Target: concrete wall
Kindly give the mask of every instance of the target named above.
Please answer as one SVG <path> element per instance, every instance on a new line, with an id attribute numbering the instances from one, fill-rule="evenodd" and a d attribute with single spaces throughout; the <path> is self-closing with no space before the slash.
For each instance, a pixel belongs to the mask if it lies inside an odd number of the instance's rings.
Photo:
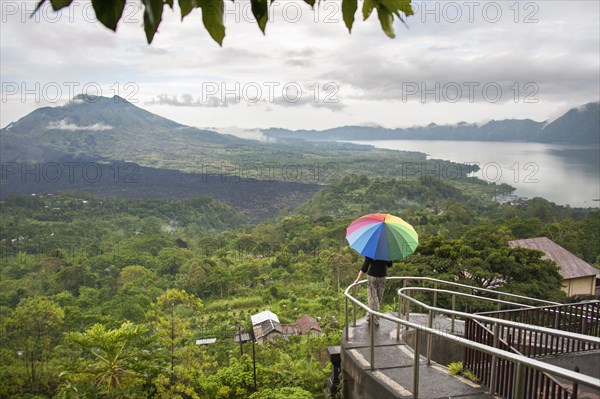
<path id="1" fill-rule="evenodd" d="M 432 337 L 432 354 L 431 359 L 437 363 L 446 366 L 453 362 L 463 361 L 465 348 L 454 342 L 438 337 Z M 427 334 L 420 334 L 420 341 L 419 346 L 420 354 L 427 357 Z M 407 343 L 412 348 L 414 348 L 414 332 L 413 330 L 403 333 L 403 341 Z"/>
<path id="2" fill-rule="evenodd" d="M 378 399 L 394 399 L 398 397 L 388 390 L 387 387 L 374 378 L 372 373 L 367 372 L 348 354 L 346 350 L 341 351 L 342 364 L 341 381 L 343 398 Z"/>

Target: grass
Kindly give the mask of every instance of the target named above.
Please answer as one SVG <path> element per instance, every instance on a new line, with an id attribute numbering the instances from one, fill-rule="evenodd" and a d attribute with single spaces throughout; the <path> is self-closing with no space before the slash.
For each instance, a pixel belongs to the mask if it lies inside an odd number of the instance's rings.
<path id="1" fill-rule="evenodd" d="M 466 369 L 464 369 L 463 364 L 462 362 L 453 362 L 448 365 L 448 370 L 450 375 L 460 375 L 474 382 L 479 382 L 479 378 L 470 371 Z"/>

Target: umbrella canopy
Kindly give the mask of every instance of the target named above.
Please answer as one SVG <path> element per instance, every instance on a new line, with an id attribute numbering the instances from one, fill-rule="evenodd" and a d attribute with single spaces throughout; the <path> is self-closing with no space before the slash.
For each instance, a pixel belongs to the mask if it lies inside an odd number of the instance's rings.
<path id="1" fill-rule="evenodd" d="M 389 214 L 370 214 L 361 217 L 353 221 L 346 230 L 346 238 L 352 248 L 359 252 L 361 255 L 380 260 L 399 260 L 404 258 L 413 253 L 418 244 L 418 235 L 412 226 L 400 218 Z"/>

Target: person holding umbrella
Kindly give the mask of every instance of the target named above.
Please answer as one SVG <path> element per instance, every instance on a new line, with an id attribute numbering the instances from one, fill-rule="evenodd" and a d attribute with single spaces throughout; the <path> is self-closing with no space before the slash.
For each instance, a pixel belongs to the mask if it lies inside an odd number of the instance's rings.
<path id="1" fill-rule="evenodd" d="M 352 248 L 366 257 L 354 283 L 358 283 L 364 274 L 368 274 L 368 307 L 375 311 L 379 311 L 385 288 L 387 270 L 392 264 L 391 260 L 401 260 L 413 253 L 418 245 L 418 235 L 412 226 L 400 218 L 389 214 L 368 214 L 353 221 L 346 230 L 346 238 Z M 379 317 L 374 317 L 373 323 L 379 326 Z M 370 314 L 367 314 L 367 322 L 370 322 Z"/>
<path id="2" fill-rule="evenodd" d="M 357 284 L 365 273 L 368 277 L 367 292 L 368 290 L 368 306 L 373 310 L 378 312 L 383 298 L 386 283 L 387 269 L 392 266 L 392 261 L 376 260 L 365 256 L 365 259 L 356 279 L 353 284 Z M 374 321 L 375 326 L 379 326 L 379 316 L 374 316 Z M 366 317 L 367 323 L 370 323 L 370 314 L 368 313 Z"/>

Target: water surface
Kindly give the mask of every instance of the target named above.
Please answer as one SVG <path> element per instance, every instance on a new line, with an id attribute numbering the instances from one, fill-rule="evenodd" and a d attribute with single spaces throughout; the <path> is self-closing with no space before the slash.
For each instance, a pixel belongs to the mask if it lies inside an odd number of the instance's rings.
<path id="1" fill-rule="evenodd" d="M 570 205 L 574 207 L 599 207 L 600 202 L 594 200 L 600 199 L 600 148 L 596 146 L 583 146 L 539 143 L 422 140 L 378 140 L 376 141 L 352 141 L 352 143 L 372 145 L 376 147 L 397 150 L 426 152 L 428 159 L 442 159 L 467 164 L 478 164 L 481 169 L 473 175 L 489 182 L 506 183 L 516 188 L 516 195 L 529 198 L 542 197 L 561 205 Z"/>

